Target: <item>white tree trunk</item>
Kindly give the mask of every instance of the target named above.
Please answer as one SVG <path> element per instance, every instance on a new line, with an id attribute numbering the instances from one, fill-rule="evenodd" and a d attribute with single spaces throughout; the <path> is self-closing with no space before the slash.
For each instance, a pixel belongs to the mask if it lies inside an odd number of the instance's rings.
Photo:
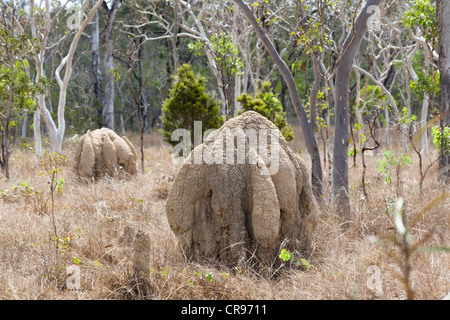
<path id="1" fill-rule="evenodd" d="M 92 20 L 95 13 L 102 4 L 104 0 L 99 0 L 89 13 L 86 19 L 81 21 L 79 28 L 74 37 L 70 46 L 69 53 L 63 59 L 55 72 L 55 77 L 60 88 L 57 115 L 58 126 L 57 127 L 45 103 L 45 95 L 38 96 L 38 109 L 46 124 L 49 131 L 51 147 L 54 152 L 60 153 L 62 149 L 62 144 L 66 127 L 64 115 L 66 104 L 66 97 L 68 85 L 71 77 L 73 57 L 79 41 L 83 32 L 86 27 Z M 43 62 L 47 48 L 48 35 L 55 21 L 54 17 L 52 21 L 48 15 L 46 29 L 47 33 L 44 37 L 40 53 L 35 59 L 38 78 L 45 75 L 44 66 Z M 40 132 L 35 131 L 40 129 L 40 125 L 34 128 L 36 153 L 39 155 L 42 150 Z M 85 0 L 80 15 L 86 10 L 89 4 L 90 0 Z M 33 37 L 36 37 L 37 31 L 35 23 L 32 27 Z M 60 72 L 65 65 L 65 71 L 64 78 L 61 80 Z M 39 116 L 35 116 L 34 121 L 39 122 Z M 47 11 L 49 11 L 48 2 L 46 0 Z"/>
<path id="2" fill-rule="evenodd" d="M 429 102 L 429 94 L 425 92 L 423 100 L 420 121 L 420 129 L 423 129 L 422 136 L 422 151 L 425 157 L 429 157 L 427 129 L 425 129 L 427 121 Z M 407 62 L 407 66 L 410 75 L 413 81 L 418 81 L 418 77 L 412 66 L 412 58 L 419 46 L 418 42 L 415 47 L 409 56 Z M 427 46 L 423 46 L 425 57 L 425 65 L 426 73 L 428 68 L 429 62 L 429 54 Z"/>
<path id="3" fill-rule="evenodd" d="M 33 122 L 34 141 L 35 145 L 35 152 L 39 157 L 42 153 L 42 144 L 41 139 L 40 120 L 40 113 L 41 112 L 37 111 L 34 113 Z"/>

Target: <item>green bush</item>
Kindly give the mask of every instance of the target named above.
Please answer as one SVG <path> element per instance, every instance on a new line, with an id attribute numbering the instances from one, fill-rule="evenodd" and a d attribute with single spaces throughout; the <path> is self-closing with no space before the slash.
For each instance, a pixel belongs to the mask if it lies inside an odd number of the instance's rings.
<path id="1" fill-rule="evenodd" d="M 246 111 L 250 111 L 251 110 L 259 113 L 274 123 L 281 132 L 284 138 L 288 141 L 292 140 L 295 137 L 291 126 L 287 122 L 285 113 L 280 102 L 270 88 L 270 82 L 263 82 L 260 90 L 256 93 L 255 97 L 251 97 L 250 95 L 246 94 L 241 95 L 237 100 L 242 103 L 243 110 L 237 113 L 239 115 Z"/>
<path id="2" fill-rule="evenodd" d="M 450 155 L 450 126 L 448 126 L 444 127 L 444 141 L 442 142 L 442 134 L 440 129 L 439 126 L 434 126 L 430 129 L 432 130 L 433 140 L 433 144 L 435 145 L 436 149 L 440 151 L 442 147 L 442 143 L 443 143 L 444 147 L 444 155 Z"/>
<path id="3" fill-rule="evenodd" d="M 202 121 L 202 134 L 209 129 L 217 129 L 223 124 L 223 118 L 220 114 L 220 108 L 217 101 L 212 98 L 205 90 L 205 81 L 203 77 L 199 75 L 195 75 L 189 64 L 185 64 L 180 67 L 168 97 L 164 102 L 162 110 L 163 114 L 162 121 L 162 132 L 165 140 L 173 145 L 178 144 L 178 141 L 171 141 L 172 132 L 177 129 L 186 129 L 190 131 L 191 135 L 192 145 L 194 145 L 194 121 Z"/>

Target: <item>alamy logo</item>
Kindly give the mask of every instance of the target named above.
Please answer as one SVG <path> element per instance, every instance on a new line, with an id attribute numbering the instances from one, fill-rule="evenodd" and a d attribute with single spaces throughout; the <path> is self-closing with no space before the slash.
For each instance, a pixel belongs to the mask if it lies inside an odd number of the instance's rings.
<path id="1" fill-rule="evenodd" d="M 73 289 L 78 290 L 81 288 L 81 272 L 79 266 L 75 265 L 70 265 L 72 266 L 68 266 L 66 270 L 66 275 L 67 273 L 68 277 L 66 280 L 66 284 L 68 289 L 73 290 Z"/>
<path id="2" fill-rule="evenodd" d="M 367 273 L 370 274 L 370 275 L 367 280 L 366 284 L 368 288 L 369 289 L 377 293 L 377 295 L 381 297 L 382 296 L 384 295 L 382 287 L 381 272 L 380 268 L 376 265 L 372 265 L 367 268 Z"/>
<path id="3" fill-rule="evenodd" d="M 82 13 L 82 8 L 74 5 L 66 10 L 69 11 L 65 14 L 67 15 L 71 13 L 73 13 L 68 17 L 67 22 L 67 27 L 72 30 L 80 29 Z"/>
<path id="4" fill-rule="evenodd" d="M 381 11 L 379 6 L 375 5 L 370 5 L 367 9 L 367 13 L 372 15 L 367 19 L 367 24 L 368 30 L 376 31 L 380 31 L 381 29 L 381 19 L 380 21 L 381 15 Z"/>
<path id="5" fill-rule="evenodd" d="M 224 164 L 228 165 L 243 164 L 250 164 L 257 165 L 261 162 L 265 164 L 259 168 L 262 175 L 272 175 L 277 173 L 279 168 L 280 134 L 279 130 L 262 129 L 232 129 L 226 128 L 220 131 L 214 130 L 208 130 L 202 135 L 202 121 L 194 121 L 194 153 L 190 154 L 193 149 L 192 142 L 192 135 L 190 131 L 186 129 L 177 129 L 172 132 L 171 141 L 182 141 L 173 148 L 172 152 L 173 160 L 179 164 L 190 156 L 190 163 L 195 164 Z M 210 134 L 214 135 L 210 141 L 202 147 L 198 147 Z"/>

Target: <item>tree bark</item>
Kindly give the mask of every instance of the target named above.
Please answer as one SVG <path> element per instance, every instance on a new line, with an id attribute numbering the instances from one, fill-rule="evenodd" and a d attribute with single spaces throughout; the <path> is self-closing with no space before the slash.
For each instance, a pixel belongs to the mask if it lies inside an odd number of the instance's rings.
<path id="1" fill-rule="evenodd" d="M 310 91 L 310 117 L 311 131 L 312 129 L 314 133 L 315 131 L 315 127 L 317 116 L 316 114 L 317 110 L 317 96 L 319 92 L 320 88 L 321 76 L 319 69 L 319 58 L 318 54 L 314 53 L 312 54 L 313 62 L 314 80 L 313 85 Z"/>
<path id="2" fill-rule="evenodd" d="M 173 68 L 174 72 L 173 73 L 174 75 L 178 74 L 178 55 L 177 51 L 178 33 L 178 0 L 174 0 L 174 10 L 173 37 L 172 41 L 173 51 Z"/>
<path id="3" fill-rule="evenodd" d="M 339 59 L 335 77 L 335 132 L 333 156 L 333 192 L 336 199 L 336 203 L 338 210 L 344 217 L 350 217 L 350 206 L 348 194 L 348 153 L 349 113 L 349 95 L 350 79 L 353 63 L 356 55 L 358 51 L 364 35 L 368 28 L 367 23 L 369 18 L 374 12 L 368 12 L 369 6 L 374 5 L 378 6 L 382 0 L 367 0 L 356 19 L 352 30 L 348 35 L 344 43 L 341 57 Z"/>
<path id="4" fill-rule="evenodd" d="M 450 18 L 450 3 L 446 0 L 437 0 L 437 17 L 439 36 L 439 59 L 440 81 L 440 107 L 441 117 L 440 122 L 441 136 L 442 138 L 444 133 L 443 131 L 445 126 L 450 126 Z M 441 149 L 441 156 L 439 162 L 439 166 L 440 178 L 444 181 L 448 182 L 450 179 L 450 154 L 445 154 L 444 144 L 442 142 Z"/>
<path id="5" fill-rule="evenodd" d="M 96 111 L 99 129 L 102 125 L 102 111 L 104 104 L 103 84 L 101 68 L 101 60 L 99 48 L 99 14 L 100 13 L 96 12 L 93 19 L 91 39 L 92 57 L 92 69 L 94 93 L 97 100 Z M 97 0 L 92 0 L 92 4 L 93 6 Z"/>
<path id="6" fill-rule="evenodd" d="M 113 40 L 112 36 L 116 13 L 122 0 L 112 0 L 110 9 L 105 1 L 103 5 L 106 12 L 105 44 L 104 64 L 105 80 L 104 103 L 102 113 L 103 126 L 104 126 L 114 131 L 114 99 L 115 81 L 113 72 Z"/>

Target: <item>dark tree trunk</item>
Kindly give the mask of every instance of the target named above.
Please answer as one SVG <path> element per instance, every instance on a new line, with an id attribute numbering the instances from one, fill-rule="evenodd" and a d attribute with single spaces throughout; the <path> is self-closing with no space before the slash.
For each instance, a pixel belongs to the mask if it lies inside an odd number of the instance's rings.
<path id="1" fill-rule="evenodd" d="M 335 133 L 333 155 L 333 192 L 336 199 L 336 203 L 338 210 L 343 217 L 350 218 L 350 206 L 348 194 L 348 153 L 349 113 L 349 88 L 353 62 L 358 51 L 364 35 L 368 28 L 367 23 L 369 18 L 373 12 L 368 12 L 369 6 L 374 5 L 378 6 L 382 1 L 380 0 L 367 0 L 361 11 L 355 21 L 354 27 L 344 42 L 342 53 L 337 66 L 335 80 Z"/>

